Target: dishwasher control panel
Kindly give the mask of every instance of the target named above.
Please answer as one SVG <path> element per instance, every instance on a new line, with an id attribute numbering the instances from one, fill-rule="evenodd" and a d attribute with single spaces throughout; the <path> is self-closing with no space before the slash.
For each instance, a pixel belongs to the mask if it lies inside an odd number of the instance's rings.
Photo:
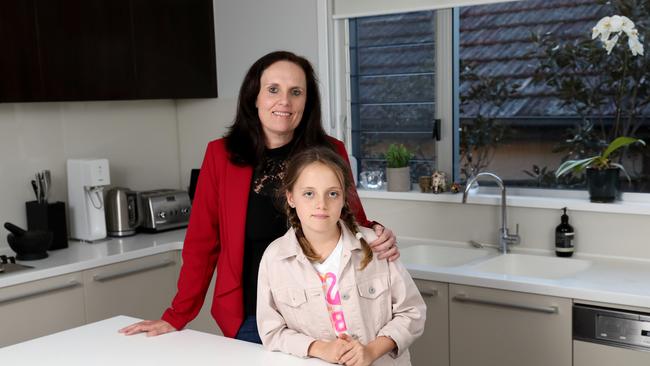
<path id="1" fill-rule="evenodd" d="M 650 314 L 625 310 L 575 304 L 573 307 L 573 333 L 574 339 L 576 339 L 628 348 L 636 348 L 650 351 Z"/>

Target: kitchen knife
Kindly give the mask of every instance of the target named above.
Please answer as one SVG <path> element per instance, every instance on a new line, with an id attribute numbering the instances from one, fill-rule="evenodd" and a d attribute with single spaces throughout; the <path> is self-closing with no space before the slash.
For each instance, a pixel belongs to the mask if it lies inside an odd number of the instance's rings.
<path id="1" fill-rule="evenodd" d="M 38 186 L 35 180 L 31 180 L 32 189 L 33 189 L 37 202 L 39 199 L 39 195 Z"/>
<path id="2" fill-rule="evenodd" d="M 44 199 L 44 183 L 42 175 L 40 172 L 37 172 L 36 174 L 36 178 L 38 185 L 39 190 L 38 201 L 39 203 L 43 203 Z"/>
<path id="3" fill-rule="evenodd" d="M 51 189 L 51 174 L 49 170 L 43 170 L 43 174 L 45 186 L 44 198 L 45 202 L 48 202 L 50 189 Z"/>

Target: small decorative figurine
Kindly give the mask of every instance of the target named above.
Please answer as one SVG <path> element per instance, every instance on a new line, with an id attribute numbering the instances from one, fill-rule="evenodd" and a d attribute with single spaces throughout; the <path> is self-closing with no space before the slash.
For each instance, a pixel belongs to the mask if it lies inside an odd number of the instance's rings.
<path id="1" fill-rule="evenodd" d="M 453 193 L 459 193 L 461 189 L 461 185 L 457 182 L 453 182 L 450 187 L 450 191 Z"/>
<path id="2" fill-rule="evenodd" d="M 430 176 L 420 176 L 419 179 L 419 183 L 420 189 L 422 193 L 431 193 L 432 191 L 432 177 Z"/>
<path id="3" fill-rule="evenodd" d="M 446 191 L 447 187 L 446 179 L 446 175 L 444 172 L 436 171 L 432 174 L 432 187 L 433 193 L 437 194 Z"/>

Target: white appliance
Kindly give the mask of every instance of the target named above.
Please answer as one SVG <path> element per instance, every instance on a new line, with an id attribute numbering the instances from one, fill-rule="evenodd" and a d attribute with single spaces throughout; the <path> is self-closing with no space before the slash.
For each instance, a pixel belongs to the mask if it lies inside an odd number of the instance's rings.
<path id="1" fill-rule="evenodd" d="M 83 241 L 93 241 L 105 238 L 107 234 L 106 230 L 105 211 L 103 192 L 104 187 L 110 184 L 109 163 L 107 159 L 68 159 L 67 164 L 68 192 L 68 201 L 70 225 L 70 237 Z"/>

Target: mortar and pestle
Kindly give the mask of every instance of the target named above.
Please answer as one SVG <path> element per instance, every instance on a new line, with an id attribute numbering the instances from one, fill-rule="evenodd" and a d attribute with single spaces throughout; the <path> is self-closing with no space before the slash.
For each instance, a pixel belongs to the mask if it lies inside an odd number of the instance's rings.
<path id="1" fill-rule="evenodd" d="M 39 230 L 31 230 L 27 231 L 15 225 L 5 221 L 4 226 L 11 233 L 7 235 L 7 240 L 10 247 L 16 254 L 16 260 L 33 260 L 42 259 L 48 257 L 47 251 L 50 247 L 52 242 L 53 234 L 51 231 Z"/>

